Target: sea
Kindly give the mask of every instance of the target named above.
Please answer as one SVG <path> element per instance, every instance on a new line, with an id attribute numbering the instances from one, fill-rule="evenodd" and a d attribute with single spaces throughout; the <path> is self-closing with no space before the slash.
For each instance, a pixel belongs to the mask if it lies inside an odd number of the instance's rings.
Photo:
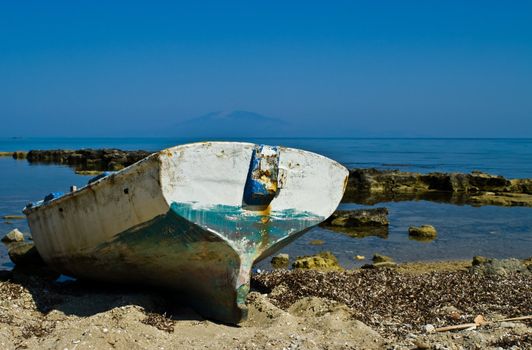
<path id="1" fill-rule="evenodd" d="M 398 262 L 470 259 L 476 255 L 498 258 L 514 257 L 521 258 L 532 256 L 532 208 L 485 206 L 480 207 L 420 201 L 384 202 L 372 206 L 349 203 L 341 203 L 340 209 L 388 207 L 390 224 L 387 233 L 352 235 L 316 227 L 280 251 L 293 257 L 329 251 L 335 254 L 344 267 L 353 268 L 370 262 L 374 253 L 388 255 Z M 532 139 L 456 139 L 422 138 L 418 139 L 388 138 L 249 138 L 223 140 L 245 141 L 263 144 L 288 146 L 312 151 L 336 160 L 349 168 L 363 168 L 396 169 L 423 173 L 434 172 L 469 172 L 477 170 L 510 178 L 532 178 Z M 1 219 L 6 215 L 21 215 L 21 210 L 27 203 L 41 199 L 50 192 L 67 191 L 70 185 L 84 186 L 90 177 L 75 174 L 71 167 L 56 165 L 29 164 L 26 160 L 15 160 L 9 157 L 0 157 L 0 237 L 17 227 L 29 237 L 29 229 L 25 219 Z M 180 138 L 0 138 L 0 151 L 48 149 L 113 148 L 154 151 L 177 145 L 201 140 Z M 409 239 L 408 226 L 427 224 L 435 226 L 439 236 L 429 243 Z M 0 244 L 0 268 L 9 269 L 13 267 L 8 257 L 6 248 Z M 271 269 L 267 259 L 257 264 L 256 269 Z M 324 242 L 319 245 L 313 245 L 317 239 Z M 365 260 L 357 260 L 354 256 L 363 256 Z"/>

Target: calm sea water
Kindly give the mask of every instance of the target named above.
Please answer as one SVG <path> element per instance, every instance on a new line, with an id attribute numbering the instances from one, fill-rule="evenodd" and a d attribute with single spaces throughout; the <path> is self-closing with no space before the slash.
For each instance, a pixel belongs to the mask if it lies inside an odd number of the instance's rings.
<path id="1" fill-rule="evenodd" d="M 320 228 L 316 228 L 282 250 L 292 256 L 316 253 L 325 249 L 335 253 L 347 268 L 365 263 L 353 260 L 353 255 L 363 255 L 369 258 L 375 252 L 391 255 L 398 261 L 453 259 L 470 258 L 474 255 L 483 255 L 495 257 L 527 257 L 532 255 L 532 208 L 474 207 L 416 201 L 416 202 L 382 203 L 376 206 L 386 206 L 390 211 L 390 227 L 387 235 L 358 238 Z M 446 171 L 468 172 L 478 170 L 509 177 L 532 178 L 532 139 L 319 139 L 285 138 L 269 139 L 263 138 L 244 141 L 296 147 L 316 152 L 337 160 L 348 167 L 396 168 L 401 170 L 421 172 Z M 89 177 L 77 175 L 68 167 L 52 165 L 30 165 L 26 161 L 0 157 L 0 216 L 18 214 L 27 202 L 36 200 L 53 191 L 66 191 L 70 185 L 83 186 Z M 32 138 L 11 139 L 0 138 L 0 151 L 43 149 L 114 148 L 156 150 L 196 140 L 187 139 L 151 138 Z M 407 230 L 409 225 L 433 224 L 439 231 L 438 239 L 428 243 L 409 240 Z M 14 228 L 28 233 L 26 220 L 0 220 L 0 237 Z M 5 248 L 0 245 L 0 266 L 11 267 Z M 318 247 L 308 243 L 315 239 L 325 240 L 324 244 Z M 342 208 L 356 208 L 369 207 L 351 204 L 341 204 Z M 260 263 L 259 267 L 267 267 L 267 263 Z"/>

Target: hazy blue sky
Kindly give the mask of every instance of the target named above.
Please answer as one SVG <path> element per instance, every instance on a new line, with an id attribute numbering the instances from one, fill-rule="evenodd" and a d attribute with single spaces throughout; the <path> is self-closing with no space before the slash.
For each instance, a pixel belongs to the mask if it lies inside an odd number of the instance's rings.
<path id="1" fill-rule="evenodd" d="M 290 132 L 298 135 L 339 136 L 532 137 L 532 1 L 251 1 L 190 1 L 186 3 L 147 1 L 4 1 L 0 3 L 0 136 L 127 136 L 170 132 L 180 137 L 178 128 L 171 129 L 181 121 L 214 111 L 246 110 L 289 121 Z"/>

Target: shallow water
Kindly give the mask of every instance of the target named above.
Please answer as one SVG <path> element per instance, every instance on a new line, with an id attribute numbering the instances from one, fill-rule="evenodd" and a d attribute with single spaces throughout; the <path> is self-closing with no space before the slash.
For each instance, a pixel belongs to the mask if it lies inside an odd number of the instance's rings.
<path id="1" fill-rule="evenodd" d="M 338 256 L 342 264 L 347 267 L 357 266 L 369 262 L 369 258 L 376 252 L 392 256 L 398 261 L 454 259 L 468 259 L 475 255 L 484 255 L 494 257 L 527 257 L 532 255 L 532 208 L 511 208 L 488 206 L 479 208 L 421 201 L 413 202 L 381 203 L 375 206 L 386 206 L 389 210 L 390 227 L 387 235 L 358 238 L 317 227 L 282 250 L 292 256 L 311 254 L 328 249 Z M 427 172 L 434 171 L 456 171 L 467 172 L 476 169 L 510 177 L 532 177 L 532 139 L 495 140 L 399 139 L 258 139 L 253 141 L 271 144 L 278 144 L 311 150 L 338 160 L 349 167 L 397 168 L 407 171 Z M 0 216 L 18 214 L 28 202 L 40 199 L 48 193 L 56 191 L 67 191 L 70 185 L 84 186 L 90 177 L 77 175 L 69 167 L 53 165 L 30 165 L 26 161 L 0 157 Z M 0 139 L 0 150 L 18 150 L 64 148 L 75 149 L 84 147 L 158 150 L 185 141 L 181 139 Z M 407 233 L 408 225 L 432 224 L 438 229 L 438 238 L 430 243 L 410 240 Z M 28 233 L 26 220 L 0 220 L 0 237 L 14 228 Z M 0 244 L 0 266 L 11 267 L 5 248 Z M 326 241 L 323 245 L 313 246 L 308 243 L 316 238 Z M 351 204 L 342 204 L 341 208 L 365 208 L 372 207 Z M 354 255 L 366 256 L 366 261 L 354 261 Z M 270 266 L 266 261 L 259 264 L 259 269 Z"/>

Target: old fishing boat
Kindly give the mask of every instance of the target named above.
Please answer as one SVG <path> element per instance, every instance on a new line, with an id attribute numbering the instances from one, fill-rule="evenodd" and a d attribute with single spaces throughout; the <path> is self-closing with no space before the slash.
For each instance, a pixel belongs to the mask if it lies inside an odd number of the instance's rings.
<path id="1" fill-rule="evenodd" d="M 63 195 L 49 195 L 42 201 L 27 206 L 25 210 L 36 248 L 49 265 L 64 274 L 81 278 L 126 283 L 146 283 L 171 289 L 186 299 L 202 316 L 229 323 L 238 323 L 246 316 L 245 299 L 249 289 L 250 272 L 253 264 L 278 250 L 332 214 L 342 197 L 349 172 L 338 163 L 320 155 L 297 149 L 231 142 L 206 142 L 178 146 L 160 151 L 122 170 L 91 182 L 86 186 Z"/>

